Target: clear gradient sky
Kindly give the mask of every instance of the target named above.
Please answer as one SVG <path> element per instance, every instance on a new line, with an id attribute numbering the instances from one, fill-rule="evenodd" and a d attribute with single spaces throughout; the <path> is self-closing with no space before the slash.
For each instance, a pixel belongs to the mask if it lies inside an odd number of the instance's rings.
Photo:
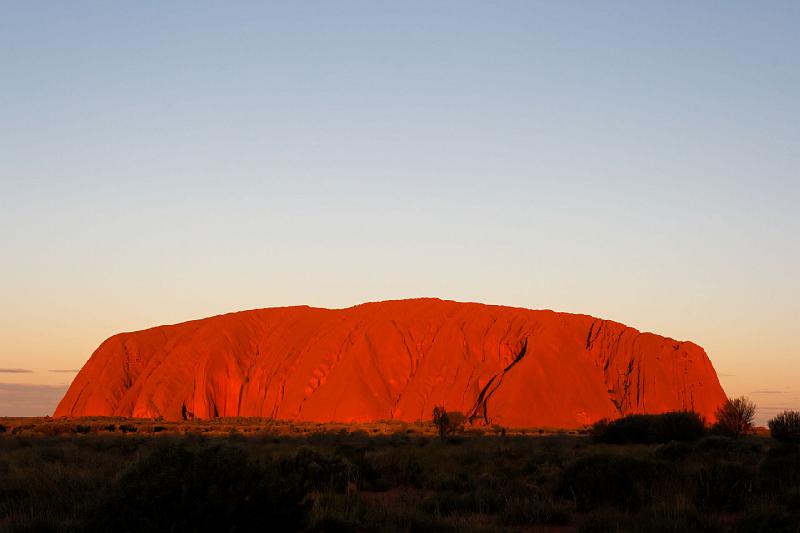
<path id="1" fill-rule="evenodd" d="M 729 395 L 747 394 L 760 405 L 760 423 L 783 407 L 800 407 L 800 2 L 470 2 L 426 2 L 1 2 L 0 10 L 0 415 L 48 415 L 78 368 L 104 338 L 118 332 L 249 308 L 302 304 L 339 308 L 367 301 L 426 296 L 591 314 L 705 346 Z"/>

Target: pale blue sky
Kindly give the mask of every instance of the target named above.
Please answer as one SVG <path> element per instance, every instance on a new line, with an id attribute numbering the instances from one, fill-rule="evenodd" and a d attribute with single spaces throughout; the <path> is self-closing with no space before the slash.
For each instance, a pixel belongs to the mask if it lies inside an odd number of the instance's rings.
<path id="1" fill-rule="evenodd" d="M 593 314 L 705 346 L 730 394 L 750 394 L 764 407 L 800 406 L 800 344 L 796 331 L 800 308 L 800 214 L 800 5 L 796 2 L 402 2 L 129 2 L 31 2 L 0 2 L 0 254 L 0 367 L 33 371 L 0 374 L 0 383 L 59 385 L 72 375 L 48 370 L 79 368 L 99 342 L 115 332 L 246 308 L 301 304 L 341 307 L 372 300 L 423 295 Z"/>

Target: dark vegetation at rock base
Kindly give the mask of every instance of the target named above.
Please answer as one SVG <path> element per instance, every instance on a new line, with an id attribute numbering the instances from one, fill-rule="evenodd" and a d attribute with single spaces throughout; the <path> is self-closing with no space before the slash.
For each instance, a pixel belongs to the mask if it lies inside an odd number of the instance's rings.
<path id="1" fill-rule="evenodd" d="M 769 426 L 772 437 L 780 441 L 790 443 L 800 443 L 800 412 L 790 411 L 784 411 L 769 421 Z"/>
<path id="2" fill-rule="evenodd" d="M 683 442 L 696 441 L 705 434 L 705 422 L 699 415 L 693 412 L 672 412 L 659 415 L 632 415 L 612 421 L 603 420 L 594 425 L 591 438 L 596 442 L 615 444 L 625 444 L 629 443 L 648 444 L 668 443 L 672 441 Z"/>
<path id="3" fill-rule="evenodd" d="M 39 420 L 3 419 L 7 431 L 0 436 L 0 531 L 514 531 L 677 531 L 800 532 L 800 451 L 793 440 L 782 442 L 765 435 L 745 434 L 736 439 L 697 430 L 694 417 L 684 412 L 599 424 L 594 435 L 550 431 L 468 427 L 446 433 L 443 440 L 434 424 L 374 423 L 355 426 L 287 423 L 252 420 L 195 421 L 179 423 L 121 419 Z"/>

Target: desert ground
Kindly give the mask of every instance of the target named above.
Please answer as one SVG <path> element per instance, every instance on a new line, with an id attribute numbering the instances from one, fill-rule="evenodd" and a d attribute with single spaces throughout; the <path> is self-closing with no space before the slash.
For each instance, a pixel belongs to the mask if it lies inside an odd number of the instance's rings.
<path id="1" fill-rule="evenodd" d="M 535 428 L 511 430 L 498 427 L 459 428 L 441 437 L 432 423 L 308 424 L 255 419 L 223 419 L 175 422 L 114 418 L 0 418 L 0 531 L 583 531 L 797 531 L 800 526 L 800 454 L 796 445 L 779 443 L 763 431 L 736 439 L 705 433 L 681 441 L 616 444 L 598 441 L 590 429 L 563 431 Z"/>

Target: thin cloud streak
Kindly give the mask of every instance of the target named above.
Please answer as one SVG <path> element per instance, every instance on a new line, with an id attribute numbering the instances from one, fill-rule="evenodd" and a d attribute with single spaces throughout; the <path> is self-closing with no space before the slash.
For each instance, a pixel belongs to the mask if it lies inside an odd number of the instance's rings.
<path id="1" fill-rule="evenodd" d="M 14 368 L 0 368 L 0 373 L 7 373 L 11 374 L 24 373 L 32 373 L 33 371 L 28 369 Z"/>
<path id="2" fill-rule="evenodd" d="M 779 406 L 759 406 L 758 409 L 760 412 L 776 414 L 774 413 L 780 413 L 786 411 L 797 410 L 791 406 L 787 405 L 781 405 Z"/>
<path id="3" fill-rule="evenodd" d="M 47 371 L 55 373 L 76 373 L 80 370 L 74 369 L 52 369 Z"/>

